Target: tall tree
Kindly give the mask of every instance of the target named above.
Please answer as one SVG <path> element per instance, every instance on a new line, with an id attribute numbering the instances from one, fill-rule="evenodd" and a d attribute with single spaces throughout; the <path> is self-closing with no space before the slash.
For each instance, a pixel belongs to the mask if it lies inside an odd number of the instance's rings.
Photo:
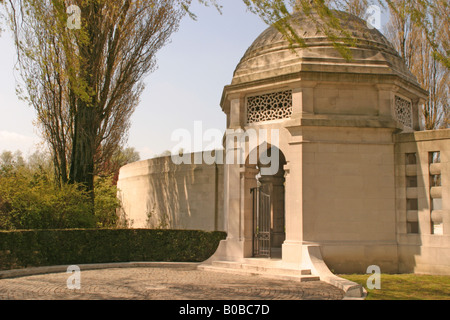
<path id="1" fill-rule="evenodd" d="M 51 147 L 57 175 L 61 183 L 71 182 L 83 184 L 89 192 L 93 190 L 95 169 L 108 160 L 126 139 L 130 117 L 138 103 L 143 87 L 143 77 L 155 69 L 155 53 L 167 43 L 172 33 L 177 30 L 180 20 L 186 12 L 184 8 L 191 1 L 173 0 L 75 0 L 71 1 L 57 0 L 9 0 L 7 7 L 18 53 L 18 59 L 24 83 L 23 92 L 37 112 L 38 122 L 47 141 Z"/>
<path id="2" fill-rule="evenodd" d="M 439 48 L 448 48 L 449 7 L 442 2 L 437 1 L 436 5 L 441 7 L 442 13 L 447 12 L 445 16 L 441 14 L 431 15 L 427 19 L 433 27 L 433 32 L 427 33 L 419 26 L 415 24 L 413 19 L 410 1 L 402 0 L 394 0 L 396 10 L 391 10 L 390 20 L 386 28 L 386 34 L 388 38 L 405 61 L 411 71 L 416 77 L 421 86 L 429 92 L 429 96 L 422 109 L 424 128 L 428 130 L 436 129 L 450 126 L 448 121 L 450 96 L 449 93 L 449 69 L 442 64 L 436 57 L 436 48 L 431 44 L 433 43 Z M 432 41 L 428 41 L 430 37 Z"/>

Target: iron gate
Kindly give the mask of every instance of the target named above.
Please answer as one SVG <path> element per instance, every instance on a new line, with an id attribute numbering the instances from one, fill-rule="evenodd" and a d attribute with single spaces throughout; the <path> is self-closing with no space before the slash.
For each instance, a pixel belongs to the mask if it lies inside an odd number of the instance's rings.
<path id="1" fill-rule="evenodd" d="M 253 197 L 253 257 L 271 257 L 271 206 L 270 195 L 265 193 L 259 188 L 253 188 L 251 190 Z"/>

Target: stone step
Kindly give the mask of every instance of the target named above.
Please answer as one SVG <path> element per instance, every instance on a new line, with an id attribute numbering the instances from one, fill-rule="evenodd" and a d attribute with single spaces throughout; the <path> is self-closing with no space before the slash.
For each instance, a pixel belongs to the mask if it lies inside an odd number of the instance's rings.
<path id="1" fill-rule="evenodd" d="M 250 274 L 279 279 L 298 281 L 319 281 L 321 277 L 312 275 L 311 270 L 307 269 L 288 269 L 279 267 L 275 267 L 252 264 L 238 262 L 222 261 L 215 261 L 210 265 L 200 265 L 198 269 L 202 270 L 222 272 L 240 274 Z"/>
<path id="2" fill-rule="evenodd" d="M 251 264 L 263 266 L 272 267 L 280 267 L 282 264 L 282 260 L 280 259 L 276 259 L 252 258 L 245 258 L 243 261 L 243 263 L 247 264 Z"/>
<path id="3" fill-rule="evenodd" d="M 244 263 L 237 262 L 223 261 L 215 261 L 211 264 L 214 266 L 226 268 L 242 269 L 251 271 L 262 272 L 272 273 L 279 274 L 305 275 L 311 275 L 311 269 L 291 269 L 281 268 L 281 264 L 267 265 L 256 265 L 258 264 L 244 262 Z"/>
<path id="4" fill-rule="evenodd" d="M 214 266 L 222 267 L 227 268 L 241 268 L 242 263 L 229 261 L 213 261 L 212 264 Z"/>
<path id="5" fill-rule="evenodd" d="M 244 262 L 224 261 L 214 261 L 212 264 L 217 266 L 233 268 L 242 268 L 251 269 L 255 268 L 258 270 L 266 271 L 273 270 L 277 272 L 290 271 L 297 272 L 301 271 L 305 275 L 311 274 L 311 269 L 294 269 L 282 268 L 282 260 L 274 261 L 269 261 L 254 259 L 245 259 Z"/>
<path id="6" fill-rule="evenodd" d="M 311 275 L 311 270 L 309 269 L 301 269 L 297 270 L 297 269 L 276 268 L 272 267 L 258 266 L 246 264 L 242 264 L 241 268 L 243 269 L 252 270 L 274 274 L 278 274 L 299 275 Z"/>

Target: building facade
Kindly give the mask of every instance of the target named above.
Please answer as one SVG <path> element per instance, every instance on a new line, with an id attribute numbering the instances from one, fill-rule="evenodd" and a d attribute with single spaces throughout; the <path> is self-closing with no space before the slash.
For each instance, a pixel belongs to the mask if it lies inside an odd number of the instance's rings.
<path id="1" fill-rule="evenodd" d="M 168 215 L 170 222 L 166 227 L 227 231 L 227 239 L 222 241 L 216 253 L 207 263 L 211 264 L 218 261 L 238 262 L 253 257 L 261 259 L 278 259 L 280 268 L 293 269 L 311 268 L 312 261 L 319 255 L 328 268 L 339 273 L 365 273 L 369 265 L 376 265 L 385 273 L 417 273 L 450 274 L 450 130 L 421 131 L 421 106 L 428 97 L 390 43 L 375 29 L 369 29 L 364 21 L 345 13 L 336 13 L 342 25 L 353 34 L 357 44 L 350 47 L 352 60 L 348 61 L 339 54 L 325 35 L 317 30 L 313 20 L 299 14 L 293 15 L 291 23 L 306 40 L 307 48 L 291 46 L 275 28 L 271 27 L 262 33 L 249 48 L 236 68 L 231 84 L 224 87 L 221 106 L 227 117 L 227 132 L 224 138 L 223 163 L 211 165 L 204 164 L 170 165 L 170 157 L 148 160 L 125 166 L 121 170 L 118 184 L 126 215 L 140 221 L 135 227 L 153 227 L 142 222 L 149 208 L 157 207 L 156 216 Z M 155 186 L 162 181 L 168 181 L 164 188 Z M 154 169 L 164 163 L 164 168 Z"/>

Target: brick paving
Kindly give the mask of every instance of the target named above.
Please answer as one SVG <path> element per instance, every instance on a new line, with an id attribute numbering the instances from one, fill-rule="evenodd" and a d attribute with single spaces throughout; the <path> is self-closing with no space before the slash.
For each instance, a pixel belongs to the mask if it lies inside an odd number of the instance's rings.
<path id="1" fill-rule="evenodd" d="M 299 282 L 276 280 L 253 275 L 241 275 L 199 270 L 192 266 L 179 266 L 175 267 L 144 267 L 114 268 L 91 270 L 85 270 L 81 267 L 80 289 L 67 289 L 67 280 L 71 275 L 66 272 L 35 275 L 12 278 L 0 279 L 0 300 L 341 300 L 345 294 L 339 289 L 321 281 L 305 282 Z"/>

